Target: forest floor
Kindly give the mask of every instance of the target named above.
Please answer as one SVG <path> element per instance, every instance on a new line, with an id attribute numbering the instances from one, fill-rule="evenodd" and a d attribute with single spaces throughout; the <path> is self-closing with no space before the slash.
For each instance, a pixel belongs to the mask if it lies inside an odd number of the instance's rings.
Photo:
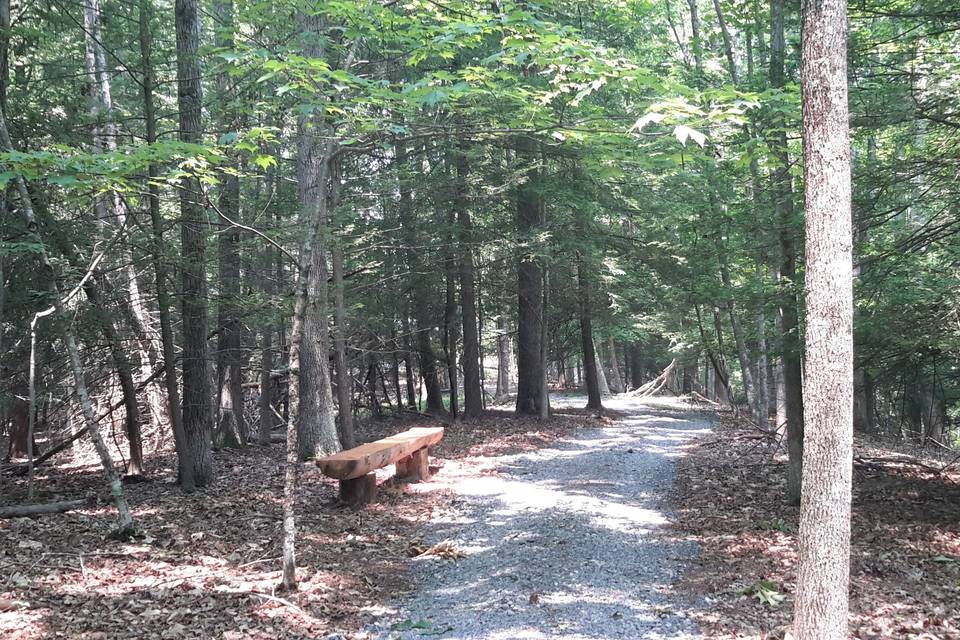
<path id="1" fill-rule="evenodd" d="M 477 421 L 447 424 L 447 435 L 430 460 L 436 472 L 432 481 L 411 485 L 393 484 L 384 468 L 379 500 L 361 511 L 339 506 L 336 483 L 304 464 L 300 494 L 298 559 L 300 591 L 278 594 L 282 445 L 216 452 L 217 485 L 185 497 L 174 484 L 174 456 L 163 452 L 150 458 L 151 481 L 126 486 L 143 537 L 124 544 L 105 539 L 115 522 L 97 466 L 86 460 L 39 468 L 36 502 L 100 496 L 100 505 L 56 515 L 0 520 L 0 635 L 4 640 L 150 638 L 328 638 L 332 640 L 449 635 L 471 637 L 657 637 L 630 631 L 658 617 L 661 637 L 686 637 L 694 620 L 703 638 L 782 638 L 790 619 L 796 567 L 797 510 L 783 501 L 785 461 L 778 442 L 754 426 L 722 413 L 712 433 L 698 433 L 696 409 L 685 407 L 617 407 L 599 419 L 580 409 L 582 397 L 556 400 L 557 414 L 547 423 L 495 411 Z M 852 636 L 862 639 L 960 640 L 960 461 L 944 451 L 941 458 L 888 443 L 857 439 L 852 574 Z M 360 435 L 366 440 L 434 421 L 407 418 L 371 422 Z M 0 474 L 0 506 L 24 502 L 26 479 Z M 448 611 L 461 601 L 483 610 Z M 504 503 L 498 484 L 516 489 Z M 642 555 L 652 567 L 629 568 Z M 575 564 L 585 556 L 597 558 L 593 566 Z"/>
<path id="2" fill-rule="evenodd" d="M 689 566 L 678 588 L 708 605 L 693 612 L 705 637 L 783 639 L 791 618 L 797 566 L 798 509 L 785 503 L 786 460 L 778 438 L 728 414 L 722 414 L 713 434 L 700 437 L 680 463 L 672 499 L 679 514 L 678 533 L 700 544 L 700 554 Z M 857 437 L 855 448 L 851 583 L 851 636 L 863 640 L 960 640 L 960 463 L 955 452 L 911 449 L 901 444 Z"/>
<path id="3" fill-rule="evenodd" d="M 423 546 L 419 529 L 446 508 L 453 495 L 441 481 L 407 485 L 391 483 L 392 466 L 382 470 L 378 502 L 358 511 L 337 504 L 337 483 L 321 475 L 314 465 L 304 464 L 299 495 L 298 592 L 289 595 L 275 592 L 280 576 L 280 506 L 283 478 L 283 446 L 215 451 L 218 478 L 214 486 L 185 496 L 174 483 L 175 459 L 168 451 L 148 458 L 150 481 L 125 486 L 142 536 L 126 544 L 105 539 L 116 521 L 112 507 L 106 502 L 101 471 L 90 458 L 74 463 L 66 452 L 58 463 L 37 469 L 35 503 L 98 496 L 99 505 L 62 514 L 0 520 L 0 639 L 17 640 L 57 637 L 106 640 L 116 638 L 172 639 L 365 638 L 373 634 L 363 630 L 391 611 L 390 603 L 414 587 L 409 571 L 411 556 L 444 553 Z M 430 463 L 449 468 L 482 467 L 482 459 L 540 449 L 560 437 L 595 425 L 598 419 L 581 410 L 564 409 L 548 422 L 513 417 L 510 411 L 493 411 L 478 421 L 447 424 L 446 437 L 433 453 Z M 417 425 L 437 424 L 441 421 L 410 417 L 372 422 L 358 436 L 371 440 Z M 0 506 L 25 503 L 26 478 L 0 474 Z"/>

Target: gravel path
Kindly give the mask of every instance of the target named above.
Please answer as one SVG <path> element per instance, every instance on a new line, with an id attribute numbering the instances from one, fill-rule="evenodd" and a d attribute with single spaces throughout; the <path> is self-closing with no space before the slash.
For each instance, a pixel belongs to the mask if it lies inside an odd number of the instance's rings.
<path id="1" fill-rule="evenodd" d="M 450 487 L 457 493 L 452 510 L 427 525 L 427 544 L 451 539 L 467 556 L 456 561 L 424 556 L 416 559 L 417 590 L 399 606 L 399 614 L 379 628 L 382 639 L 440 638 L 474 640 L 553 639 L 698 639 L 695 624 L 686 616 L 686 606 L 668 591 L 684 559 L 696 554 L 696 546 L 670 539 L 664 497 L 672 484 L 674 461 L 687 441 L 710 428 L 709 421 L 671 401 L 659 398 L 642 402 L 625 397 L 607 400 L 608 407 L 629 413 L 629 418 L 558 441 L 546 450 L 493 459 L 496 472 L 457 479 Z M 553 406 L 583 406 L 583 398 L 555 398 Z"/>

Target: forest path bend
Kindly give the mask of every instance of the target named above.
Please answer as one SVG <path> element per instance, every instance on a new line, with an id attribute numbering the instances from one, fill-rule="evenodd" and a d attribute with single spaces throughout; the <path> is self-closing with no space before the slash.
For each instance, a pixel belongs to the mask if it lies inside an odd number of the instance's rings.
<path id="1" fill-rule="evenodd" d="M 456 494 L 450 509 L 426 525 L 426 544 L 452 540 L 467 556 L 453 562 L 423 555 L 414 562 L 418 589 L 399 605 L 400 611 L 381 632 L 382 639 L 440 638 L 470 640 L 547 639 L 687 639 L 699 637 L 694 623 L 687 615 L 688 605 L 669 592 L 683 561 L 696 555 L 696 545 L 672 540 L 665 526 L 670 522 L 665 497 L 672 484 L 675 461 L 688 441 L 710 429 L 710 420 L 673 399 L 657 398 L 642 401 L 621 396 L 605 399 L 606 406 L 624 413 L 626 417 L 591 430 L 575 433 L 537 451 L 493 458 L 491 473 L 475 473 L 446 478 L 446 469 L 436 478 Z M 552 399 L 553 407 L 583 406 L 586 398 L 565 396 Z"/>

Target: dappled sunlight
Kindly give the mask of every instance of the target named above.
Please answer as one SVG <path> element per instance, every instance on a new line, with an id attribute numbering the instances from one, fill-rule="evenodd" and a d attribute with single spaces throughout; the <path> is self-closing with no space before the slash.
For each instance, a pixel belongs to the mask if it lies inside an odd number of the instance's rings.
<path id="1" fill-rule="evenodd" d="M 464 556 L 453 563 L 425 556 L 415 561 L 424 583 L 412 610 L 401 614 L 428 621 L 433 636 L 470 639 L 643 637 L 643 631 L 669 618 L 678 635 L 656 636 L 684 638 L 685 612 L 663 605 L 677 572 L 675 559 L 692 553 L 691 544 L 671 538 L 665 531 L 671 520 L 662 499 L 672 480 L 672 459 L 684 455 L 680 447 L 709 430 L 709 423 L 663 417 L 643 403 L 612 397 L 608 402 L 613 409 L 644 412 L 563 437 L 538 450 L 445 465 L 429 484 L 454 494 L 452 510 L 435 515 L 428 538 L 451 541 Z M 446 603 L 456 603 L 456 609 L 476 614 L 475 633 L 457 634 L 456 621 L 446 613 Z M 615 635 L 593 625 L 591 619 L 608 621 L 621 630 Z M 677 414 L 688 409 L 675 402 L 658 404 Z M 574 405 L 583 399 L 567 397 L 563 400 Z M 484 615 L 496 609 L 497 616 Z"/>

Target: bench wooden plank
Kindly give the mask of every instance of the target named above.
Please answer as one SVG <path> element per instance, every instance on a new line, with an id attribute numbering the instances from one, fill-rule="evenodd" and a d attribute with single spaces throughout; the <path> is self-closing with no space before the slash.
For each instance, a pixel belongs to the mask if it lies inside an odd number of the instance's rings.
<path id="1" fill-rule="evenodd" d="M 323 473 L 329 477 L 344 480 L 356 479 L 411 455 L 415 452 L 435 444 L 442 439 L 444 432 L 443 427 L 419 427 L 404 432 L 323 458 L 317 459 L 316 463 Z"/>

